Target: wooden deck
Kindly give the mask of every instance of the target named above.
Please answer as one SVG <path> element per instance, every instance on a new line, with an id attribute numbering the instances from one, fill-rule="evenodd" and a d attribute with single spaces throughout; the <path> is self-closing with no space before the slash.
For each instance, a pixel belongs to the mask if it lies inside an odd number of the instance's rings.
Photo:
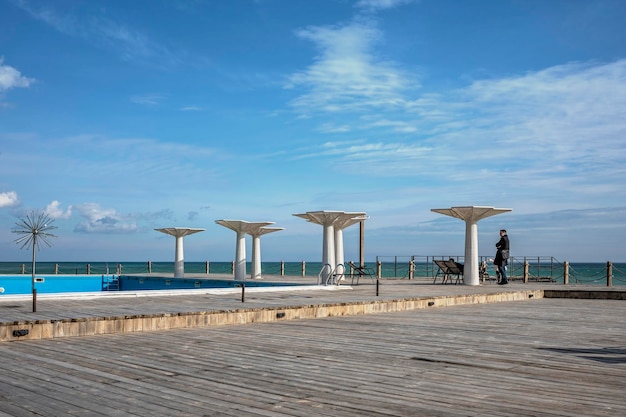
<path id="1" fill-rule="evenodd" d="M 626 416 L 626 320 L 626 302 L 613 300 L 560 299 L 534 298 L 525 301 L 465 305 L 388 313 L 203 328 L 117 334 L 0 343 L 0 416 L 327 416 Z M 450 291 L 464 292 L 469 289 L 446 287 Z M 333 292 L 333 297 L 355 297 L 355 293 L 339 296 Z"/>
<path id="2" fill-rule="evenodd" d="M 532 296 L 539 298 L 543 296 L 544 286 L 516 284 L 504 288 L 495 284 L 475 287 L 460 285 L 432 285 L 429 281 L 384 281 L 380 287 L 379 296 L 376 296 L 375 285 L 360 285 L 352 288 L 344 286 L 339 287 L 277 288 L 250 288 L 245 291 L 245 303 L 241 301 L 241 289 L 219 290 L 193 290 L 121 292 L 112 292 L 89 294 L 48 294 L 38 296 L 37 311 L 32 313 L 32 296 L 0 296 L 0 342 L 9 341 L 160 330 L 168 329 L 265 322 L 382 312 L 399 311 L 473 303 L 524 300 Z M 15 337 L 16 331 L 28 333 Z M 625 294 L 614 289 L 614 293 Z"/>

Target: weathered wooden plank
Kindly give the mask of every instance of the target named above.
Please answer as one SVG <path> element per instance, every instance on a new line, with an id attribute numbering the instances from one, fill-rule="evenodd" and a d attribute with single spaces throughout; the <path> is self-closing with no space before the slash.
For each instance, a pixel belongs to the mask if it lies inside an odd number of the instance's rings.
<path id="1" fill-rule="evenodd" d="M 29 390 L 2 374 L 0 389 L 17 389 L 24 398 L 38 395 L 61 374 L 58 386 L 50 387 L 50 396 L 69 396 L 74 389 L 80 394 L 63 404 L 52 403 L 54 413 L 85 407 L 84 413 L 102 413 L 119 398 L 119 412 L 138 415 L 246 415 L 266 416 L 307 415 L 336 416 L 365 415 L 439 415 L 444 416 L 477 415 L 623 415 L 626 407 L 622 394 L 626 381 L 626 353 L 623 344 L 626 328 L 620 317 L 626 312 L 624 304 L 555 300 L 533 302 L 470 306 L 412 312 L 240 326 L 13 343 L 0 346 L 0 355 L 14 361 L 9 370 L 28 384 Z M 90 402 L 90 396 L 99 396 L 99 389 L 107 392 Z M 21 366 L 21 361 L 30 361 L 33 365 Z M 44 407 L 43 403 L 35 401 L 35 407 Z"/>

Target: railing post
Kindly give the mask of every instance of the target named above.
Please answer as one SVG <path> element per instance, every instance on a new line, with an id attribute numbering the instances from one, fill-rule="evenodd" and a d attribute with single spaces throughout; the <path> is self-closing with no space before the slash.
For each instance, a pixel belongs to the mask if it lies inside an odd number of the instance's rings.
<path id="1" fill-rule="evenodd" d="M 87 275 L 90 275 L 91 271 L 90 265 L 89 262 L 86 266 L 86 271 Z"/>
<path id="2" fill-rule="evenodd" d="M 525 259 L 524 258 L 523 271 L 523 281 L 526 285 L 529 281 L 529 264 L 527 260 Z"/>
<path id="3" fill-rule="evenodd" d="M 612 286 L 613 272 L 612 262 L 608 260 L 607 265 L 607 286 L 611 287 Z"/>
<path id="4" fill-rule="evenodd" d="M 55 265 L 55 275 L 58 275 L 59 268 L 59 264 L 57 262 Z"/>
<path id="5" fill-rule="evenodd" d="M 25 264 L 22 264 L 21 267 L 21 274 L 25 274 Z"/>
<path id="6" fill-rule="evenodd" d="M 305 277 L 306 275 L 306 261 L 302 261 L 301 270 L 302 277 Z"/>
<path id="7" fill-rule="evenodd" d="M 152 262 L 150 261 L 148 261 L 148 273 L 151 274 L 152 272 Z"/>
<path id="8" fill-rule="evenodd" d="M 397 256 L 395 256 L 394 259 L 394 277 L 397 277 L 398 276 L 397 271 Z"/>
<path id="9" fill-rule="evenodd" d="M 411 280 L 414 278 L 415 264 L 413 258 L 409 263 L 409 272 L 408 279 Z"/>
<path id="10" fill-rule="evenodd" d="M 205 274 L 207 274 L 208 276 L 210 269 L 210 265 L 209 261 L 205 261 Z"/>
<path id="11" fill-rule="evenodd" d="M 231 261 L 231 274 L 233 274 L 234 276 L 235 270 L 235 261 Z"/>
<path id="12" fill-rule="evenodd" d="M 569 262 L 567 261 L 564 262 L 564 267 L 563 280 L 564 285 L 568 285 L 569 283 Z"/>
<path id="13" fill-rule="evenodd" d="M 281 260 L 280 273 L 281 276 L 284 276 L 285 272 L 285 264 L 284 260 Z"/>
<path id="14" fill-rule="evenodd" d="M 540 281 L 541 271 L 541 262 L 540 257 L 537 257 L 537 262 L 534 268 L 534 273 L 537 275 L 535 275 L 538 281 Z"/>
<path id="15" fill-rule="evenodd" d="M 382 276 L 382 263 L 379 259 L 379 261 L 377 261 L 377 277 L 379 280 Z"/>

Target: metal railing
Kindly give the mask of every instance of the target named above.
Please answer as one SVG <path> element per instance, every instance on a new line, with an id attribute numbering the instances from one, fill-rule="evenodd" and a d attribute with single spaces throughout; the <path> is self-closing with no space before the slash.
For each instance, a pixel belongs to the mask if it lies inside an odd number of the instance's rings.
<path id="1" fill-rule="evenodd" d="M 552 256 L 512 256 L 509 260 L 509 276 L 514 280 L 522 280 L 526 282 L 552 282 L 568 284 L 595 284 L 626 285 L 626 263 L 571 263 L 559 260 Z M 85 263 L 73 262 L 54 263 L 50 262 L 37 262 L 37 273 L 41 275 L 82 275 L 86 274 L 101 275 L 155 274 L 172 273 L 174 262 L 130 262 L 126 263 L 104 262 Z M 451 258 L 460 263 L 464 263 L 464 257 L 457 255 L 430 255 L 384 256 L 378 255 L 375 262 L 367 262 L 363 266 L 374 272 L 378 279 L 401 279 L 434 278 L 438 270 L 435 260 L 447 260 Z M 262 274 L 278 276 L 317 276 L 321 285 L 320 268 L 329 268 L 329 275 L 340 273 L 347 277 L 350 272 L 344 265 L 340 271 L 333 270 L 332 265 L 325 266 L 318 262 L 310 262 L 307 269 L 307 261 L 289 262 L 262 262 Z M 207 262 L 186 262 L 185 273 L 206 274 L 234 274 L 233 262 L 215 262 L 211 263 Z M 30 274 L 30 265 L 16 262 L 1 262 L 0 267 L 0 274 Z M 483 262 L 487 263 L 487 271 L 491 276 L 495 276 L 495 268 L 490 256 L 479 256 L 479 264 Z"/>

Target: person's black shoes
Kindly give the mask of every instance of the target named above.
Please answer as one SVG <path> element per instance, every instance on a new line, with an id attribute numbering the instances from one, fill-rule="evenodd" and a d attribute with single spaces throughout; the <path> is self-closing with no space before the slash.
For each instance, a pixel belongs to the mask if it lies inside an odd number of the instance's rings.
<path id="1" fill-rule="evenodd" d="M 499 281 L 497 282 L 499 286 L 500 285 L 506 285 L 508 284 L 508 280 L 506 281 Z"/>

